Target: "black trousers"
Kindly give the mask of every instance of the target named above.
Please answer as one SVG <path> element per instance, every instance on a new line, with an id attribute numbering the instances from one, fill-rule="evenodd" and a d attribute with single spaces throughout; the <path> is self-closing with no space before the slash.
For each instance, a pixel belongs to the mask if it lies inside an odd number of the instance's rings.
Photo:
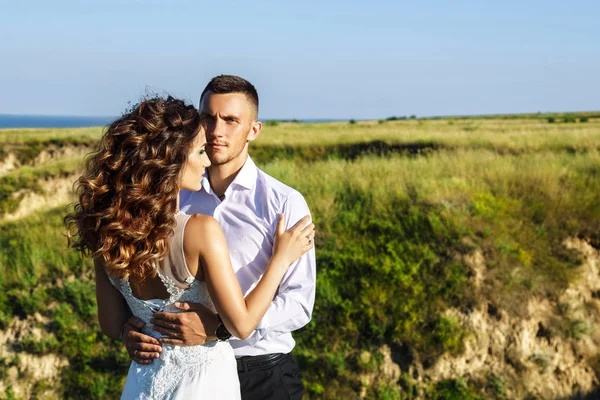
<path id="1" fill-rule="evenodd" d="M 303 391 L 300 368 L 294 359 L 291 353 L 285 355 L 273 365 L 266 367 L 247 368 L 239 367 L 238 372 L 241 390 L 242 400 L 301 400 Z"/>

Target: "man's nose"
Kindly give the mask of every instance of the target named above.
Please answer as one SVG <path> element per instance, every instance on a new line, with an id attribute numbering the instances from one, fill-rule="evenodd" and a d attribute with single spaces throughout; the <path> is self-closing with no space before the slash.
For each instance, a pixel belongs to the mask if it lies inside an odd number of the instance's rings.
<path id="1" fill-rule="evenodd" d="M 204 120 L 203 122 L 205 130 L 205 134 L 208 135 L 213 134 L 214 130 L 215 132 L 216 125 L 215 127 L 215 122 L 211 120 Z"/>
<path id="2" fill-rule="evenodd" d="M 209 142 L 213 141 L 218 138 L 223 136 L 223 124 L 216 121 L 214 122 L 210 122 L 207 126 L 206 133 L 207 141 Z"/>
<path id="3" fill-rule="evenodd" d="M 217 118 L 214 122 L 214 124 L 213 135 L 217 136 L 221 136 L 223 132 L 224 125 L 224 121 L 220 120 L 222 119 Z"/>

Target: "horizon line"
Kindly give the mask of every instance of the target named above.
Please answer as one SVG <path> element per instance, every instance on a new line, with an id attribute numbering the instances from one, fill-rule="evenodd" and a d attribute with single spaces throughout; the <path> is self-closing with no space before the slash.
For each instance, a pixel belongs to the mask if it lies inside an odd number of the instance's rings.
<path id="1" fill-rule="evenodd" d="M 260 118 L 259 121 L 277 121 L 281 122 L 319 120 L 322 121 L 344 121 L 348 120 L 365 121 L 374 121 L 383 119 L 392 118 L 421 119 L 431 119 L 436 118 L 440 119 L 447 118 L 493 117 L 506 116 L 533 115 L 560 114 L 600 113 L 600 110 L 582 110 L 578 111 L 543 111 L 529 112 L 507 113 L 466 114 L 427 115 L 419 116 L 415 114 L 402 114 L 392 115 L 385 117 L 364 118 L 358 117 L 326 117 L 322 118 L 310 117 L 298 117 Z M 0 113 L 0 117 L 34 117 L 57 118 L 82 118 L 105 119 L 116 119 L 120 116 L 114 115 L 79 115 L 57 114 L 26 114 Z"/>

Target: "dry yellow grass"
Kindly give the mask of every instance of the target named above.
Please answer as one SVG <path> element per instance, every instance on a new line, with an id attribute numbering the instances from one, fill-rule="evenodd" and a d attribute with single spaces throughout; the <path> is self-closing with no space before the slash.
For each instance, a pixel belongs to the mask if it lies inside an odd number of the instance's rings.
<path id="1" fill-rule="evenodd" d="M 447 147 L 464 147 L 475 148 L 480 147 L 513 150 L 536 150 L 544 148 L 551 149 L 566 147 L 577 149 L 598 148 L 600 143 L 600 120 L 594 119 L 587 123 L 550 124 L 545 121 L 536 119 L 494 120 L 423 120 L 389 121 L 382 123 L 375 121 L 358 122 L 354 125 L 345 122 L 314 124 L 284 123 L 274 126 L 266 126 L 256 143 L 264 145 L 300 145 L 357 143 L 378 140 L 401 144 L 406 143 L 425 143 L 432 142 Z"/>

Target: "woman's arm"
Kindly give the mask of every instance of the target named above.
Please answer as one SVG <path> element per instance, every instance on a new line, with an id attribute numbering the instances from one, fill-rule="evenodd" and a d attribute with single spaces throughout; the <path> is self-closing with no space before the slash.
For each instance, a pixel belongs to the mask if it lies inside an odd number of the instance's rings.
<path id="1" fill-rule="evenodd" d="M 98 310 L 98 318 L 102 332 L 114 340 L 119 338 L 123 340 L 128 353 L 133 360 L 140 364 L 146 365 L 151 363 L 153 359 L 158 358 L 162 348 L 157 340 L 140 332 L 144 324 L 139 318 L 131 317 L 131 313 L 125 300 L 119 291 L 112 285 L 100 260 L 94 260 L 96 280 L 96 294 Z M 120 337 L 122 333 L 124 337 Z"/>
<path id="2" fill-rule="evenodd" d="M 102 332 L 114 340 L 120 338 L 121 329 L 127 321 L 131 314 L 125 300 L 119 291 L 111 283 L 102 264 L 101 260 L 95 258 L 94 263 L 95 267 L 96 295 L 98 310 L 98 319 Z"/>
<path id="3" fill-rule="evenodd" d="M 188 249 L 192 247 L 198 255 L 200 261 L 198 272 L 202 271 L 212 300 L 223 322 L 228 330 L 238 338 L 245 339 L 252 333 L 264 315 L 275 295 L 277 288 L 289 266 L 298 258 L 312 247 L 312 238 L 314 234 L 314 225 L 310 224 L 308 216 L 299 221 L 294 227 L 287 231 L 284 230 L 284 221 L 282 215 L 278 223 L 273 255 L 262 277 L 254 289 L 244 298 L 236 276 L 232 267 L 226 240 L 220 226 L 214 218 L 201 215 L 194 215 L 187 225 L 184 237 L 184 248 Z"/>

